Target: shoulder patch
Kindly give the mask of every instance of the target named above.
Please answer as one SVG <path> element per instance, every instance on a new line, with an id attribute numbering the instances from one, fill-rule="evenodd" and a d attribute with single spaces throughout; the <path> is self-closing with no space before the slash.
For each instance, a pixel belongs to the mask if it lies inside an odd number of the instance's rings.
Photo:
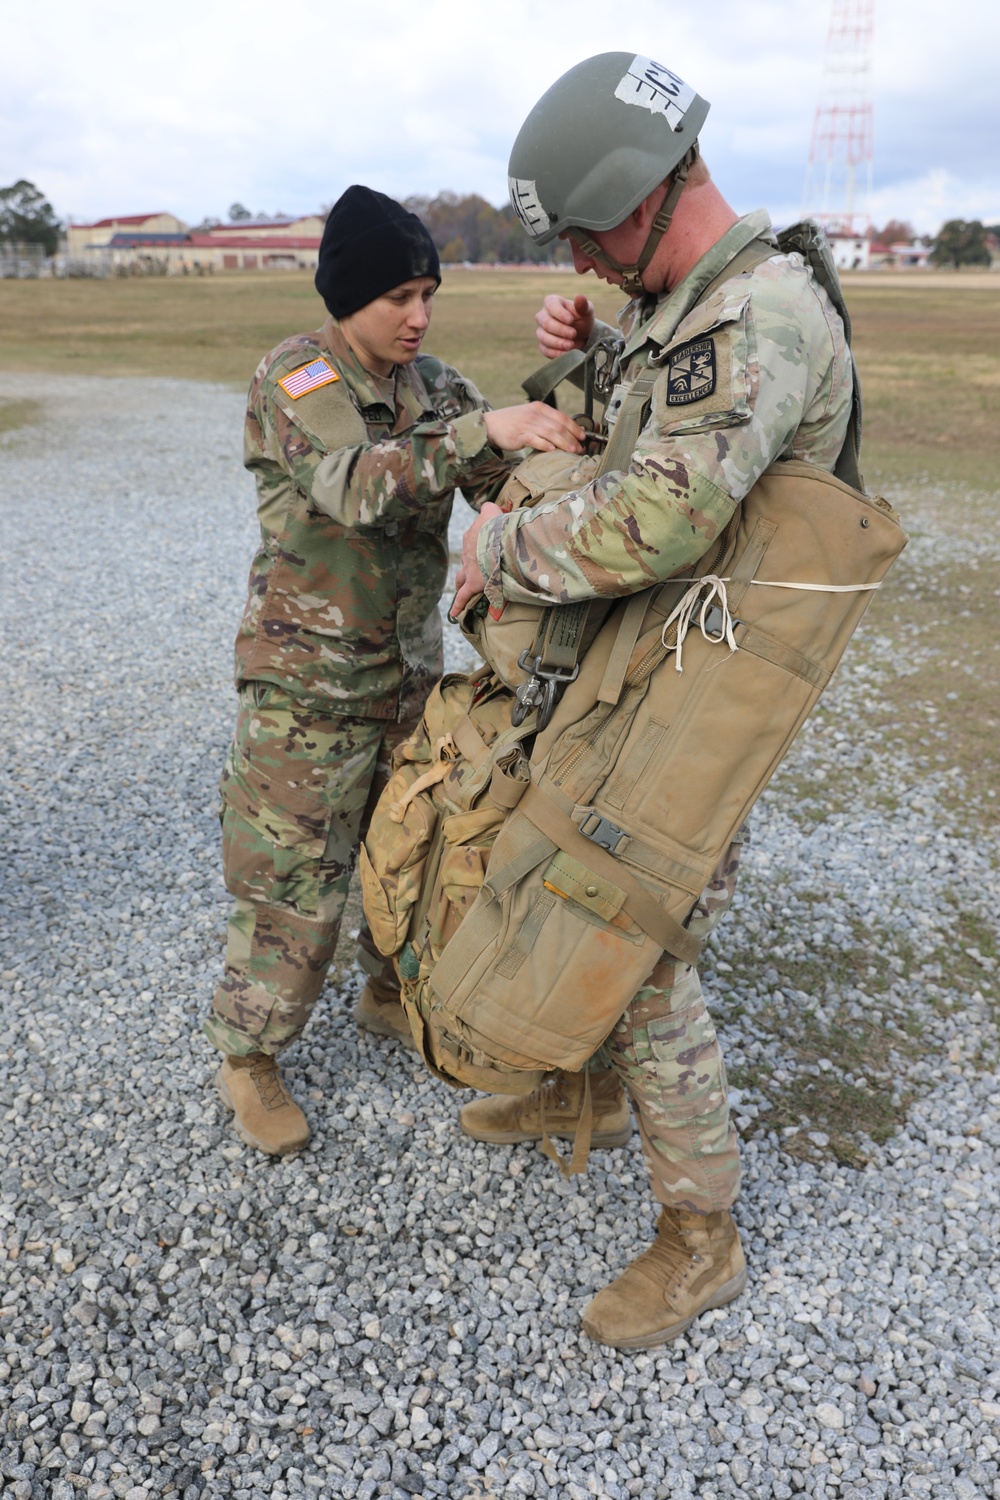
<path id="1" fill-rule="evenodd" d="M 667 373 L 666 406 L 681 406 L 700 401 L 712 395 L 715 391 L 717 378 L 715 344 L 713 339 L 709 338 L 690 343 L 671 353 Z"/>
<path id="2" fill-rule="evenodd" d="M 297 369 L 281 378 L 277 382 L 289 397 L 294 400 L 327 384 L 340 380 L 340 375 L 322 358 L 317 358 L 308 364 Z"/>

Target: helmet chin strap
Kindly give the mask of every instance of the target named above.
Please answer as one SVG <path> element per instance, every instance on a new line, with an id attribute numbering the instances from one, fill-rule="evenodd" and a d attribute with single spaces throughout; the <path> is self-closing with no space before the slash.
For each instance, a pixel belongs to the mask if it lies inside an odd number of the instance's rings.
<path id="1" fill-rule="evenodd" d="M 697 147 L 692 146 L 675 170 L 670 188 L 654 218 L 647 239 L 635 264 L 625 266 L 598 246 L 594 240 L 582 230 L 573 227 L 568 234 L 587 257 L 622 276 L 622 287 L 629 296 L 636 297 L 646 294 L 641 278 L 671 222 L 677 203 L 686 183 L 690 167 L 695 159 Z"/>

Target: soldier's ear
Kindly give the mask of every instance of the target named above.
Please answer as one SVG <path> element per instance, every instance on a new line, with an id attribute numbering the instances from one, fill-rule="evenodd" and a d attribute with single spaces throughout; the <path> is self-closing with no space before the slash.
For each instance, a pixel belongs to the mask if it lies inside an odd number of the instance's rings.
<path id="1" fill-rule="evenodd" d="M 629 217 L 631 222 L 636 228 L 647 231 L 651 225 L 662 201 L 664 184 L 659 184 L 634 209 Z"/>

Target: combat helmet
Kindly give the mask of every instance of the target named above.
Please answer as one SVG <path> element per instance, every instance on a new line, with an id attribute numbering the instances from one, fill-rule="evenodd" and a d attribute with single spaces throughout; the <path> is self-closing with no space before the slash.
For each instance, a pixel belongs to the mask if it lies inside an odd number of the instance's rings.
<path id="1" fill-rule="evenodd" d="M 573 67 L 552 85 L 530 112 L 513 145 L 509 166 L 509 188 L 512 206 L 525 230 L 537 244 L 544 245 L 565 230 L 589 257 L 622 274 L 624 289 L 632 295 L 642 294 L 641 276 L 668 226 L 697 150 L 697 137 L 710 105 L 670 69 L 647 57 L 612 51 L 594 56 Z M 635 266 L 623 266 L 596 245 L 585 231 L 610 229 L 618 225 L 671 173 L 674 178 Z"/>

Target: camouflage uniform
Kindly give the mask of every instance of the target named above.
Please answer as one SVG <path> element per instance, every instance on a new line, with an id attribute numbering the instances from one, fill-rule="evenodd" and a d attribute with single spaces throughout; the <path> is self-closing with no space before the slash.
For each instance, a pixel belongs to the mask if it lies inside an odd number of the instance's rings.
<path id="1" fill-rule="evenodd" d="M 448 524 L 456 485 L 476 504 L 510 466 L 488 443 L 479 391 L 452 369 L 425 355 L 383 380 L 364 370 L 332 317 L 319 332 L 289 338 L 262 360 L 249 392 L 244 458 L 257 480 L 261 541 L 251 569 L 248 600 L 236 642 L 236 674 L 240 700 L 237 728 L 221 782 L 225 880 L 236 902 L 229 923 L 225 971 L 204 1030 L 216 1047 L 232 1055 L 283 1050 L 306 1025 L 333 955 L 359 840 L 388 772 L 389 751 L 410 731 L 442 666 L 439 600 L 448 572 Z M 359 957 L 370 973 L 389 979 L 387 967 L 363 931 Z M 322 384 L 296 396 L 294 375 L 319 359 Z"/>
<path id="2" fill-rule="evenodd" d="M 489 521 L 480 531 L 478 555 L 492 606 L 507 600 L 561 604 L 594 597 L 632 595 L 688 567 L 706 552 L 744 496 L 772 463 L 783 457 L 806 459 L 832 472 L 846 434 L 851 409 L 853 366 L 841 319 L 799 254 L 779 255 L 724 283 L 697 307 L 697 297 L 752 239 L 771 238 L 769 218 L 761 211 L 741 219 L 651 311 L 643 301 L 631 302 L 622 313 L 622 386 L 608 406 L 612 418 L 625 391 L 647 362 L 663 367 L 628 472 L 610 471 L 566 498 Z M 739 1169 L 722 1056 L 695 971 L 665 954 L 602 1049 L 622 1076 L 635 1103 L 655 1194 L 667 1206 L 705 1212 L 728 1208 L 738 1193 Z M 689 925 L 701 936 L 721 919 L 735 892 L 739 849 L 735 846 L 721 862 Z"/>

